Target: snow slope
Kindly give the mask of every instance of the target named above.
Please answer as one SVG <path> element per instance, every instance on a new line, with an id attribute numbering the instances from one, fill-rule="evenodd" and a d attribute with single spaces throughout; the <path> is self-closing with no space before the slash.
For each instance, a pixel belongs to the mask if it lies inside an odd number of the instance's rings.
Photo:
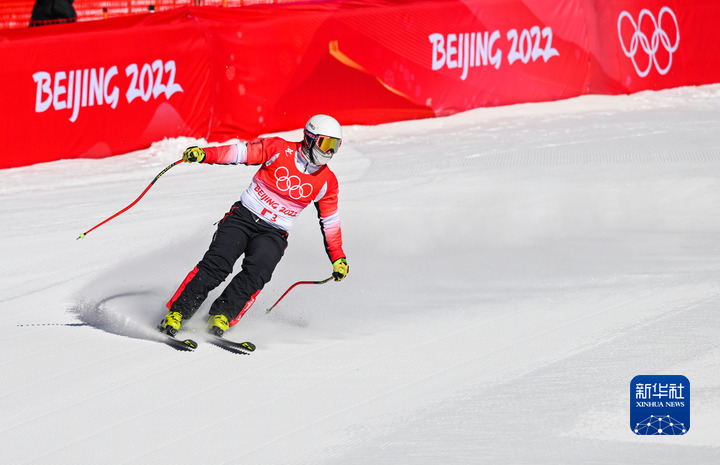
<path id="1" fill-rule="evenodd" d="M 305 212 L 295 226 L 285 258 L 254 307 L 227 337 L 256 342 L 258 351 L 242 357 L 203 343 L 195 353 L 184 353 L 150 340 L 152 328 L 165 312 L 164 304 L 205 250 L 218 220 L 245 188 L 255 168 L 181 164 L 164 175 L 135 207 L 78 241 L 75 237 L 130 203 L 164 167 L 178 158 L 184 147 L 203 142 L 184 138 L 159 142 L 147 150 L 104 160 L 71 160 L 0 171 L 1 224 L 0 321 L 0 463 L 117 463 L 404 464 L 718 463 L 720 459 L 720 214 L 720 85 L 615 97 L 591 96 L 566 101 L 477 110 L 445 118 L 346 129 L 342 152 L 332 164 L 341 182 L 341 216 L 351 273 L 344 282 L 296 288 L 268 317 L 264 312 L 293 281 L 326 278 L 330 272 L 314 212 Z M 680 437 L 641 437 L 630 432 L 628 388 L 632 377 L 642 374 L 683 374 L 692 382 L 691 431 Z M 201 317 L 187 324 L 200 340 Z M 299 139 L 300 130 L 281 135 Z"/>

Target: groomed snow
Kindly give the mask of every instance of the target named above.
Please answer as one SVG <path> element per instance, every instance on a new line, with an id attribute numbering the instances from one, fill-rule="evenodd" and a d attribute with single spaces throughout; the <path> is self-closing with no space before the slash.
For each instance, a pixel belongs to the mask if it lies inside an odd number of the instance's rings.
<path id="1" fill-rule="evenodd" d="M 164 167 L 178 159 L 184 147 L 206 142 L 186 138 L 160 141 L 149 149 L 109 159 L 63 161 L 0 171 L 1 256 L 0 291 L 0 462 L 6 464 L 156 463 L 355 464 L 560 464 L 719 463 L 720 452 L 720 85 L 618 96 L 590 96 L 559 102 L 475 110 L 451 117 L 345 129 L 343 148 L 332 164 L 341 184 L 341 218 L 351 274 L 343 282 L 295 288 L 269 316 L 264 312 L 293 281 L 323 279 L 331 273 L 314 211 L 304 212 L 293 229 L 287 254 L 251 311 L 226 337 L 258 344 L 252 356 L 239 356 L 202 342 L 196 353 L 179 352 L 149 339 L 170 295 L 206 249 L 218 221 L 247 185 L 256 168 L 182 164 L 168 171 L 135 207 L 78 241 L 75 237 L 130 203 Z M 637 437 L 629 428 L 629 385 L 640 374 L 684 374 L 692 384 L 691 430 L 681 437 Z M 210 299 L 187 325 L 198 340 Z M 280 135 L 299 140 L 300 130 Z"/>

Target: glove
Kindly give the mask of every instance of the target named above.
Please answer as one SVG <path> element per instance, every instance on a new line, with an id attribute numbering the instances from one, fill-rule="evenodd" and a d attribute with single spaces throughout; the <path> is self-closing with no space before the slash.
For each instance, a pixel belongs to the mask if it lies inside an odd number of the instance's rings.
<path id="1" fill-rule="evenodd" d="M 197 162 L 202 163 L 206 156 L 205 150 L 196 146 L 187 148 L 183 153 L 183 157 L 182 158 L 184 162 Z"/>
<path id="2" fill-rule="evenodd" d="M 332 276 L 335 281 L 339 281 L 345 278 L 349 271 L 349 267 L 346 258 L 339 258 L 333 262 L 333 271 Z"/>

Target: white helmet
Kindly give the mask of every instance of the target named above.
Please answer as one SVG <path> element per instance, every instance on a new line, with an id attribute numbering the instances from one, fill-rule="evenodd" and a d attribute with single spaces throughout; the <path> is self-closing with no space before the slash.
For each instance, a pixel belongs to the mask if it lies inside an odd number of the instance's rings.
<path id="1" fill-rule="evenodd" d="M 319 114 L 310 118 L 306 124 L 304 130 L 304 136 L 302 146 L 302 152 L 306 159 L 312 164 L 318 166 L 325 165 L 339 149 L 342 139 L 342 133 L 340 124 L 332 117 L 327 115 Z"/>

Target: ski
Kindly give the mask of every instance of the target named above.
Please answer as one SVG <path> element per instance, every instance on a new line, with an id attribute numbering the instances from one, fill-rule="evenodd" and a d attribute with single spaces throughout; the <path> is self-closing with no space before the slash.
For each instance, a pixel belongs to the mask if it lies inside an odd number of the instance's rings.
<path id="1" fill-rule="evenodd" d="M 208 342 L 231 352 L 239 354 L 248 355 L 256 349 L 256 347 L 253 343 L 248 341 L 242 342 L 237 342 L 225 339 L 214 335 L 210 335 Z"/>
<path id="2" fill-rule="evenodd" d="M 198 346 L 197 342 L 191 339 L 178 339 L 162 331 L 159 331 L 160 342 L 163 342 L 177 350 L 184 351 L 194 351 Z"/>
<path id="3" fill-rule="evenodd" d="M 199 346 L 194 340 L 190 339 L 186 339 L 182 340 L 180 339 L 176 339 L 173 337 L 166 334 L 164 342 L 165 342 L 172 347 L 178 350 L 185 351 L 193 351 Z"/>
<path id="4" fill-rule="evenodd" d="M 241 342 L 231 341 L 209 333 L 207 342 L 234 353 L 247 355 L 256 350 L 256 346 L 251 342 L 247 341 Z M 191 339 L 177 339 L 173 336 L 162 331 L 158 327 L 159 331 L 159 340 L 178 350 L 185 351 L 193 351 L 198 348 L 198 343 Z"/>

